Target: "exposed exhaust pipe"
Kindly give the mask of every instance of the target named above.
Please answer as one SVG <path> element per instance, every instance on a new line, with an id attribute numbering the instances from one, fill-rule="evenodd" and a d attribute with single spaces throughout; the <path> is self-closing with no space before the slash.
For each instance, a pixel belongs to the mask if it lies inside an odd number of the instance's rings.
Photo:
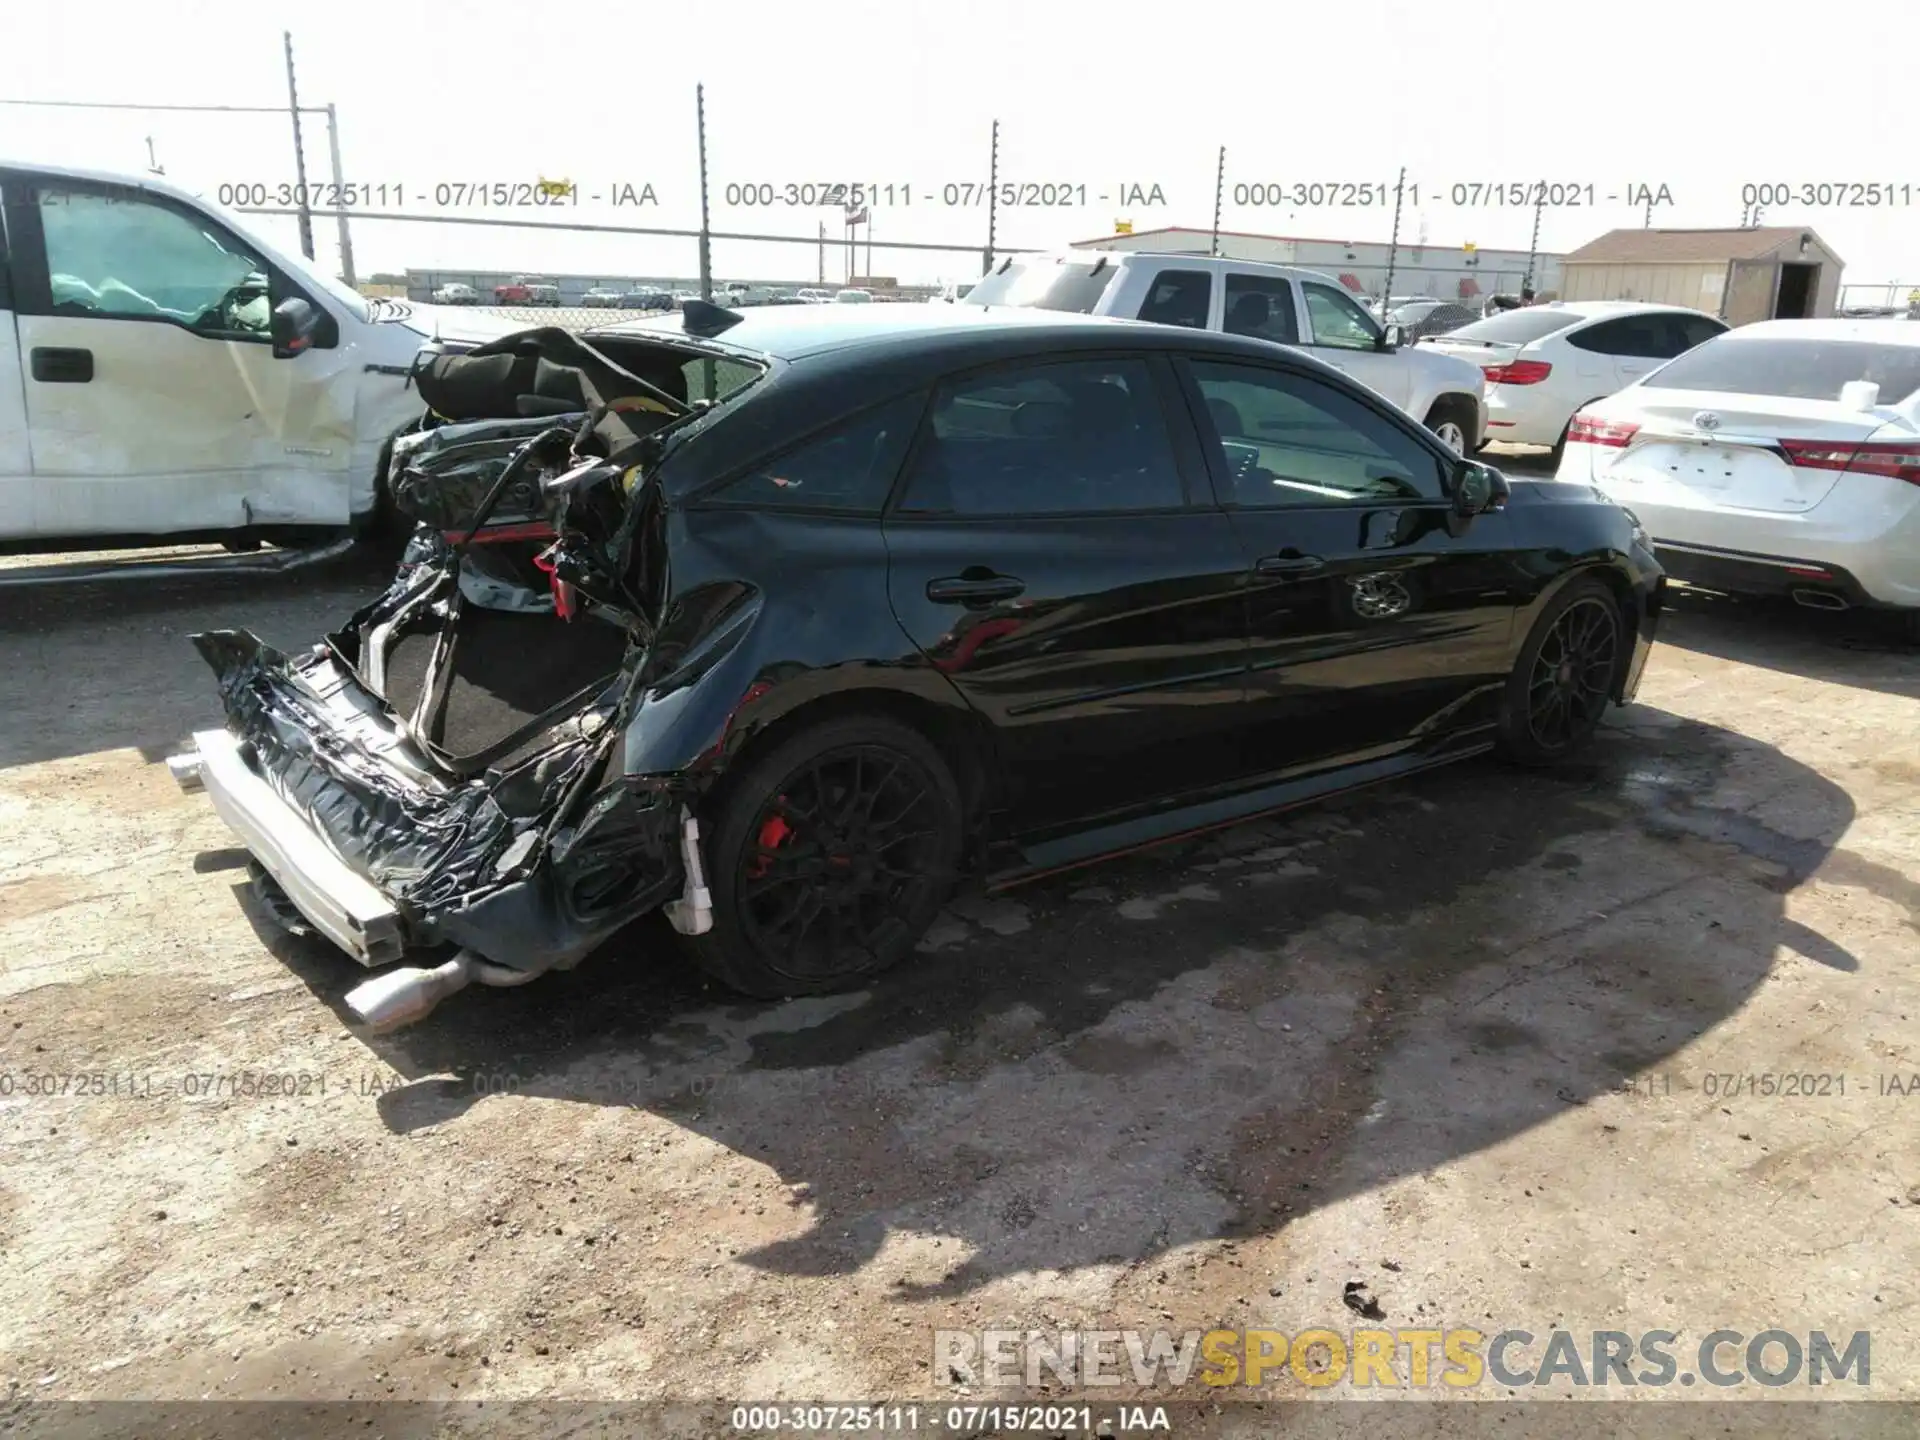
<path id="1" fill-rule="evenodd" d="M 1795 587 L 1790 593 L 1794 602 L 1804 607 L 1832 611 L 1842 611 L 1850 608 L 1850 602 L 1843 596 L 1834 592 L 1803 587 Z"/>
<path id="2" fill-rule="evenodd" d="M 423 1020 L 443 1000 L 474 983 L 503 988 L 517 986 L 539 977 L 540 971 L 520 971 L 488 962 L 465 948 L 452 959 L 435 968 L 400 967 L 367 980 L 346 995 L 345 1002 L 352 1014 L 374 1034 L 385 1034 Z"/>

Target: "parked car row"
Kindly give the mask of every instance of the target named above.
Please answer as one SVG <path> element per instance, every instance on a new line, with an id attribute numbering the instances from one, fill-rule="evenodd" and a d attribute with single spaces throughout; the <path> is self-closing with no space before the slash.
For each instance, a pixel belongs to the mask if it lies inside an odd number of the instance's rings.
<path id="1" fill-rule="evenodd" d="M 227 713 L 172 768 L 205 790 L 280 892 L 277 901 L 370 968 L 444 941 L 454 958 L 377 975 L 349 1003 L 373 1026 L 404 1023 L 465 983 L 515 984 L 575 962 L 628 921 L 658 908 L 712 974 L 746 993 L 779 996 L 855 986 L 906 955 L 963 872 L 1004 880 L 1061 868 L 1492 748 L 1525 762 L 1571 755 L 1635 688 L 1660 617 L 1663 575 L 1920 616 L 1920 328 L 1904 320 L 1778 321 L 1731 330 L 1690 310 L 1625 303 L 1527 306 L 1412 345 L 1325 274 L 1211 257 L 1091 252 L 1008 258 L 954 304 L 699 305 L 572 330 L 360 295 L 164 180 L 0 165 L 9 232 L 1 286 L 0 539 L 46 549 L 197 537 L 308 544 L 389 512 L 417 526 L 388 592 L 298 659 L 237 628 L 197 636 Z M 1560 445 L 1559 481 L 1510 480 L 1474 454 L 1492 436 Z"/>
<path id="2" fill-rule="evenodd" d="M 1557 478 L 1593 485 L 1641 517 L 1666 568 L 1677 577 L 1722 590 L 1787 596 L 1803 606 L 1835 610 L 1863 606 L 1900 611 L 1911 637 L 1920 641 L 1920 327 L 1899 318 L 1767 321 L 1732 329 L 1672 359 L 1576 414 L 1562 449 Z"/>

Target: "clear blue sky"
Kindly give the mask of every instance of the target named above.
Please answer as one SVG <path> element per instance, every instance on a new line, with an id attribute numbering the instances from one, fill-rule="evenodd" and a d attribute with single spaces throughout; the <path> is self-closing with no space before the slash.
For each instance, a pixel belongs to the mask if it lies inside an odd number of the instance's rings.
<path id="1" fill-rule="evenodd" d="M 1920 282 L 1920 168 L 1902 38 L 1916 32 L 1912 2 L 1863 4 L 1776 21 L 1749 4 L 1414 5 L 1370 0 L 1323 6 L 1223 3 L 1175 10 L 991 0 L 971 6 L 748 0 L 706 12 L 404 3 L 265 4 L 245 6 L 24 5 L 9 11 L 0 53 L 0 97 L 273 106 L 286 98 L 280 32 L 293 30 L 303 103 L 337 105 L 348 181 L 404 189 L 407 211 L 433 214 L 438 187 L 565 178 L 580 185 L 579 220 L 691 228 L 698 222 L 694 82 L 705 81 L 714 228 L 801 236 L 842 233 L 836 210 L 727 206 L 727 185 L 862 181 L 910 185 L 912 202 L 874 210 L 874 238 L 956 243 L 974 253 L 875 252 L 875 270 L 921 281 L 974 275 L 986 233 L 985 208 L 942 205 L 947 188 L 986 180 L 990 121 L 1001 120 L 1000 178 L 1087 191 L 1084 206 L 1001 209 L 1000 244 L 1045 248 L 1109 232 L 1117 218 L 1148 226 L 1211 224 L 1217 147 L 1228 146 L 1224 228 L 1355 240 L 1388 238 L 1392 208 L 1233 205 L 1236 184 L 1391 183 L 1402 164 L 1422 192 L 1400 233 L 1434 245 L 1528 246 L 1532 209 L 1454 206 L 1450 188 L 1547 178 L 1599 203 L 1545 212 L 1540 248 L 1564 252 L 1643 213 L 1605 198 L 1642 184 L 1671 193 L 1655 224 L 1737 225 L 1746 183 L 1882 182 L 1904 207 L 1769 206 L 1764 223 L 1811 225 L 1844 257 L 1848 282 Z M 292 181 L 291 127 L 286 117 L 0 109 L 0 155 L 144 171 L 151 137 L 168 178 L 214 195 L 221 184 Z M 352 229 L 359 272 L 418 266 L 624 275 L 694 272 L 693 241 L 361 221 Z M 716 276 L 814 276 L 815 247 L 716 242 Z M 589 196 L 651 184 L 659 204 L 618 210 Z M 307 118 L 309 180 L 328 177 L 324 125 Z M 1159 187 L 1165 205 L 1122 204 L 1121 186 Z M 332 223 L 319 223 L 319 259 L 337 261 Z M 291 244 L 293 221 L 264 221 Z"/>

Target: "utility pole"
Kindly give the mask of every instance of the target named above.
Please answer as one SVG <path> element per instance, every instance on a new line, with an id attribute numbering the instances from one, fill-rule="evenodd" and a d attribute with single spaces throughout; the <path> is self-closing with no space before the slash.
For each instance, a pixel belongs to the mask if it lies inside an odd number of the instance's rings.
<path id="1" fill-rule="evenodd" d="M 818 224 L 817 259 L 817 284 L 825 286 L 825 253 L 826 231 L 823 219 Z"/>
<path id="2" fill-rule="evenodd" d="M 1405 166 L 1400 169 L 1395 191 L 1395 206 L 1386 280 L 1381 297 L 1381 315 L 1383 324 L 1392 299 L 1394 278 L 1397 262 L 1397 251 L 1401 220 L 1403 195 L 1405 187 Z"/>
<path id="3" fill-rule="evenodd" d="M 1224 185 L 1224 174 L 1226 147 L 1221 145 L 1218 155 L 1216 177 L 1216 193 L 1210 251 L 1211 255 L 1217 257 L 1220 253 L 1220 231 Z"/>
<path id="4" fill-rule="evenodd" d="M 1538 186 L 1532 234 L 1525 278 L 1523 282 L 1523 291 L 1530 297 L 1533 288 L 1536 258 L 1546 190 L 1545 180 L 1538 182 Z"/>
<path id="5" fill-rule="evenodd" d="M 701 299 L 710 301 L 712 296 L 711 247 L 707 153 L 704 114 L 704 85 L 696 85 L 699 180 L 701 222 L 698 244 L 698 261 Z M 710 386 L 708 394 L 713 394 Z"/>
<path id="6" fill-rule="evenodd" d="M 283 33 L 289 95 L 289 108 L 293 125 L 298 209 L 298 221 L 302 252 L 308 260 L 314 259 L 314 247 L 310 198 L 308 194 L 300 115 L 295 78 L 293 51 L 290 30 Z"/>
<path id="7" fill-rule="evenodd" d="M 998 120 L 994 119 L 991 129 L 989 175 L 989 228 L 986 247 L 983 257 L 983 275 L 991 271 L 994 263 L 997 240 L 997 215 Z"/>

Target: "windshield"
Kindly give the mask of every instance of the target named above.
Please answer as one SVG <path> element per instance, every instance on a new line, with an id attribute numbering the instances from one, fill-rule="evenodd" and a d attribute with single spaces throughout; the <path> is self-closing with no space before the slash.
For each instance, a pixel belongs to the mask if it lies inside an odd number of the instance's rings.
<path id="1" fill-rule="evenodd" d="M 1387 319 L 1400 323 L 1407 323 L 1421 320 L 1441 307 L 1439 302 L 1428 300 L 1401 304 L 1388 312 Z"/>
<path id="2" fill-rule="evenodd" d="M 1646 387 L 1785 397 L 1813 400 L 1837 400 L 1844 385 L 1859 380 L 1878 384 L 1881 403 L 1896 404 L 1920 391 L 1920 347 L 1856 341 L 1725 335 L 1702 344 L 1671 361 L 1642 382 Z"/>
<path id="3" fill-rule="evenodd" d="M 963 297 L 964 303 L 976 305 L 1002 305 L 1091 314 L 1119 271 L 1119 267 L 1105 259 L 1097 261 L 1038 258 L 1030 260 L 1014 259 L 975 283 Z"/>
<path id="4" fill-rule="evenodd" d="M 1524 308 L 1505 311 L 1467 325 L 1450 333 L 1447 338 L 1452 340 L 1524 345 L 1568 328 L 1588 317 L 1570 311 L 1535 308 Z"/>

